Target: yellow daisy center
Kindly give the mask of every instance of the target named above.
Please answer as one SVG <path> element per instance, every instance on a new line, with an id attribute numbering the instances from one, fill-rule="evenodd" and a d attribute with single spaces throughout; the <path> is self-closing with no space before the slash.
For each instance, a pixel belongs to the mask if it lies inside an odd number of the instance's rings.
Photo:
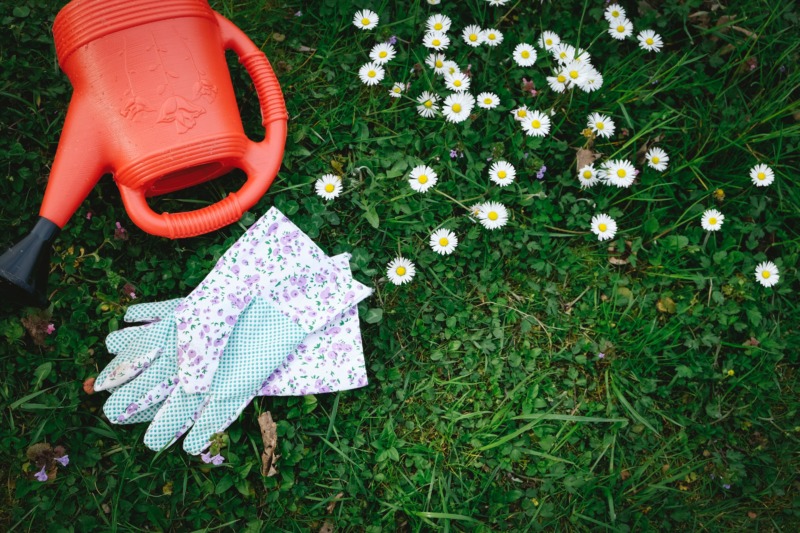
<path id="1" fill-rule="evenodd" d="M 492 103 L 492 99 L 487 97 L 487 98 L 484 99 L 484 104 L 488 105 Z"/>
<path id="2" fill-rule="evenodd" d="M 766 279 L 770 277 L 771 273 L 769 271 L 765 270 L 762 273 L 762 277 Z"/>
<path id="3" fill-rule="evenodd" d="M 566 81 L 566 77 L 562 74 L 559 74 L 557 77 L 557 81 L 560 83 L 564 83 Z"/>
<path id="4" fill-rule="evenodd" d="M 499 217 L 498 213 L 495 211 L 491 211 L 487 214 L 487 218 L 488 218 L 493 221 L 497 220 Z"/>
<path id="5" fill-rule="evenodd" d="M 517 116 L 523 118 L 527 116 L 527 111 L 524 109 L 519 109 L 517 112 Z"/>
<path id="6" fill-rule="evenodd" d="M 497 174 L 498 178 L 502 179 L 506 178 L 507 174 L 506 171 L 502 170 L 500 170 Z"/>
<path id="7" fill-rule="evenodd" d="M 624 33 L 625 29 L 626 28 L 622 25 L 620 25 L 617 27 L 617 31 L 620 33 Z"/>
<path id="8" fill-rule="evenodd" d="M 598 227 L 599 231 L 604 232 L 608 229 L 606 224 L 604 223 L 602 223 L 598 225 Z"/>
<path id="9" fill-rule="evenodd" d="M 406 268 L 402 266 L 400 266 L 396 268 L 396 274 L 400 276 L 404 276 L 406 273 Z"/>
<path id="10" fill-rule="evenodd" d="M 618 18 L 620 15 L 619 11 L 615 10 L 611 12 L 613 18 Z"/>
<path id="11" fill-rule="evenodd" d="M 324 188 L 324 189 L 327 193 L 331 193 L 333 192 L 335 188 L 333 184 L 326 184 Z"/>
<path id="12" fill-rule="evenodd" d="M 596 128 L 599 130 L 603 130 L 604 128 L 604 123 L 602 122 L 597 122 L 596 124 Z"/>
<path id="13" fill-rule="evenodd" d="M 462 108 L 460 104 L 457 103 L 452 106 L 452 110 L 457 113 L 461 111 Z"/>
<path id="14" fill-rule="evenodd" d="M 532 127 L 536 129 L 540 128 L 541 126 L 541 124 L 539 120 L 533 120 L 531 123 Z"/>
<path id="15" fill-rule="evenodd" d="M 444 237 L 443 237 L 439 239 L 439 245 L 443 247 L 446 247 L 449 243 L 448 239 Z"/>
<path id="16" fill-rule="evenodd" d="M 401 92 L 401 88 L 399 87 L 394 87 L 393 90 L 395 93 L 399 93 Z"/>
<path id="17" fill-rule="evenodd" d="M 459 80 L 454 80 L 453 85 L 456 87 L 460 87 L 462 84 L 463 83 Z"/>
<path id="18" fill-rule="evenodd" d="M 618 177 L 622 178 L 626 177 L 626 173 L 625 169 L 618 169 L 617 172 Z"/>
<path id="19" fill-rule="evenodd" d="M 365 17 L 361 19 L 361 21 L 362 25 L 366 26 L 370 24 L 370 19 Z"/>
<path id="20" fill-rule="evenodd" d="M 388 53 L 385 51 L 381 51 L 380 50 L 379 57 L 383 58 L 387 57 Z"/>
<path id="21" fill-rule="evenodd" d="M 573 70 L 569 72 L 569 76 L 573 79 L 577 79 L 579 75 L 579 73 L 577 70 Z"/>
<path id="22" fill-rule="evenodd" d="M 545 43 L 547 46 L 551 46 L 553 43 L 552 39 L 548 39 L 550 38 L 546 39 Z"/>
<path id="23" fill-rule="evenodd" d="M 372 78 L 376 76 L 376 71 L 372 70 L 371 69 L 368 73 L 368 77 Z"/>
<path id="24" fill-rule="evenodd" d="M 523 50 L 520 55 L 521 55 L 521 57 L 526 59 L 530 57 L 530 52 L 527 50 Z"/>
<path id="25" fill-rule="evenodd" d="M 478 37 L 475 33 L 469 35 L 469 40 L 473 42 L 477 41 Z"/>
<path id="26" fill-rule="evenodd" d="M 583 172 L 583 177 L 586 179 L 591 179 L 592 175 L 592 172 L 589 170 L 587 170 Z"/>
<path id="27" fill-rule="evenodd" d="M 435 39 L 432 41 L 432 45 L 435 46 L 440 46 L 441 42 L 439 39 Z"/>
<path id="28" fill-rule="evenodd" d="M 658 164 L 660 160 L 661 159 L 657 156 L 653 156 L 651 160 L 653 164 Z"/>
<path id="29" fill-rule="evenodd" d="M 735 371 L 733 369 L 729 369 L 727 372 L 727 375 L 732 377 L 733 376 L 735 375 Z"/>
<path id="30" fill-rule="evenodd" d="M 428 179 L 427 175 L 423 174 L 418 177 L 418 182 L 422 184 L 423 184 L 427 183 Z"/>
<path id="31" fill-rule="evenodd" d="M 443 24 L 439 22 L 438 22 L 434 24 L 434 29 L 438 31 L 443 29 Z"/>
<path id="32" fill-rule="evenodd" d="M 647 45 L 652 45 L 654 44 L 654 40 L 653 39 L 648 37 L 645 41 Z"/>
<path id="33" fill-rule="evenodd" d="M 443 61 L 439 59 L 438 58 L 435 62 L 435 66 L 438 68 L 442 68 L 443 66 Z"/>
<path id="34" fill-rule="evenodd" d="M 717 219 L 714 217 L 710 217 L 708 221 L 709 225 L 714 225 L 717 223 Z"/>
<path id="35" fill-rule="evenodd" d="M 766 177 L 765 173 L 764 172 L 760 172 L 757 174 L 757 178 L 760 180 L 764 180 Z"/>
<path id="36" fill-rule="evenodd" d="M 432 107 L 433 103 L 431 100 L 426 100 L 423 105 L 428 108 Z"/>
<path id="37" fill-rule="evenodd" d="M 566 59 L 567 55 L 568 54 L 564 51 L 560 52 L 560 58 L 562 59 Z"/>
<path id="38" fill-rule="evenodd" d="M 487 36 L 487 38 L 490 40 L 494 40 L 496 39 L 496 35 L 492 33 Z"/>

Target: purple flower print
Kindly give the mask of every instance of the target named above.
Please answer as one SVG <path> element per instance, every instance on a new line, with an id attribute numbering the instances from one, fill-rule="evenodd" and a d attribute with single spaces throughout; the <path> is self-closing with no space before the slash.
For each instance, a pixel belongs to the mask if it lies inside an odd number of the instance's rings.
<path id="1" fill-rule="evenodd" d="M 134 413 L 139 409 L 139 405 L 138 404 L 134 402 L 129 405 L 125 410 L 126 414 L 130 415 Z"/>
<path id="2" fill-rule="evenodd" d="M 235 325 L 237 321 L 237 317 L 232 315 L 228 315 L 227 317 L 226 315 L 225 321 L 228 325 L 233 326 Z"/>

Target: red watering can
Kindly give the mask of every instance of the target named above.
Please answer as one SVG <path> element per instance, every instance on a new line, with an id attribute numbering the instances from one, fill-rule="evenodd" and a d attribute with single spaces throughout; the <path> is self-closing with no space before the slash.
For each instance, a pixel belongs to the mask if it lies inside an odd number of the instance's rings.
<path id="1" fill-rule="evenodd" d="M 280 87 L 266 56 L 233 23 L 211 9 L 206 0 L 73 0 L 58 13 L 53 29 L 58 60 L 74 89 L 37 223 L 32 232 L 0 258 L 0 276 L 20 303 L 47 304 L 44 290 L 52 241 L 103 175 L 111 172 L 120 190 L 123 202 L 132 221 L 146 232 L 173 239 L 196 236 L 235 222 L 266 193 L 280 167 L 286 138 L 287 114 Z M 193 211 L 178 213 L 155 213 L 146 202 L 148 197 L 180 190 L 221 176 L 238 167 L 248 175 L 243 187 L 215 204 Z M 262 142 L 251 141 L 244 133 L 225 57 L 225 49 L 233 49 L 252 78 L 259 99 L 266 136 Z"/>

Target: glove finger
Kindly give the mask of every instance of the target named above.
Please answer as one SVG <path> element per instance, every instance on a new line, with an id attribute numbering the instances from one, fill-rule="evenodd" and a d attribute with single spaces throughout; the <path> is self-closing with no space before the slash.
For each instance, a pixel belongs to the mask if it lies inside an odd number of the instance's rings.
<path id="1" fill-rule="evenodd" d="M 233 423 L 252 400 L 254 396 L 250 395 L 243 397 L 224 398 L 213 396 L 203 410 L 184 440 L 183 447 L 186 452 L 196 456 L 209 446 L 211 438 L 215 433 L 222 432 Z"/>
<path id="2" fill-rule="evenodd" d="M 194 421 L 200 414 L 210 397 L 202 394 L 186 394 L 181 387 L 176 387 L 155 416 L 146 433 L 144 439 L 144 444 L 154 451 L 159 451 L 167 447 L 190 429 Z"/>
<path id="3" fill-rule="evenodd" d="M 109 353 L 116 354 L 120 353 L 140 332 L 140 326 L 131 326 L 111 332 L 106 338 L 106 346 Z"/>
<path id="4" fill-rule="evenodd" d="M 114 358 L 101 372 L 97 377 L 94 386 L 95 391 L 107 390 L 125 384 L 137 376 L 143 371 L 151 366 L 154 360 L 158 358 L 162 352 L 162 348 L 157 348 L 143 354 L 127 353 L 122 354 Z"/>
<path id="5" fill-rule="evenodd" d="M 120 417 L 124 420 L 126 411 L 134 412 L 139 409 L 131 405 L 139 400 L 148 392 L 152 390 L 158 385 L 177 373 L 177 361 L 175 355 L 163 356 L 154 360 L 150 367 L 144 370 L 134 379 L 115 389 L 104 405 L 104 413 L 112 423 L 119 423 Z"/>
<path id="6" fill-rule="evenodd" d="M 129 307 L 126 312 L 124 319 L 127 322 L 149 322 L 171 316 L 174 312 L 176 307 L 182 302 L 183 298 L 179 298 L 170 300 L 137 304 Z"/>

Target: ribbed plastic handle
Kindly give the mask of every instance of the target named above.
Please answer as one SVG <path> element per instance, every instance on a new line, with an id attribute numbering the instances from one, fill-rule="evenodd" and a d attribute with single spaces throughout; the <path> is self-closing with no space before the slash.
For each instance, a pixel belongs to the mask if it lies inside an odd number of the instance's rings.
<path id="1" fill-rule="evenodd" d="M 265 127 L 265 138 L 259 142 L 248 141 L 248 147 L 239 164 L 247 176 L 247 180 L 240 190 L 231 194 L 219 202 L 197 210 L 180 213 L 154 213 L 147 203 L 144 192 L 120 185 L 121 195 L 127 211 L 138 226 L 149 233 L 173 239 L 191 237 L 210 232 L 230 224 L 240 219 L 243 213 L 261 199 L 273 182 L 281 165 L 287 133 L 288 116 L 280 86 L 272 68 L 265 55 L 238 27 L 221 15 L 215 12 L 220 29 L 224 47 L 234 51 L 253 80 L 259 100 L 262 116 L 262 123 Z"/>

